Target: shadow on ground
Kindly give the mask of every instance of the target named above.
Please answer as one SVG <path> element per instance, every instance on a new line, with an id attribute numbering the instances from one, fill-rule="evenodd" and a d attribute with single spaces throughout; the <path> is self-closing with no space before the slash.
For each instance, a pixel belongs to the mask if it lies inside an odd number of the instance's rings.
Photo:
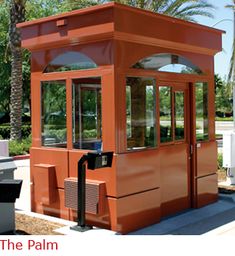
<path id="1" fill-rule="evenodd" d="M 139 230 L 128 234 L 131 235 L 201 235 L 206 233 L 231 222 L 235 220 L 235 194 L 227 195 L 220 194 L 219 201 L 217 202 L 199 209 L 191 209 L 186 212 L 164 219 L 159 223 Z"/>

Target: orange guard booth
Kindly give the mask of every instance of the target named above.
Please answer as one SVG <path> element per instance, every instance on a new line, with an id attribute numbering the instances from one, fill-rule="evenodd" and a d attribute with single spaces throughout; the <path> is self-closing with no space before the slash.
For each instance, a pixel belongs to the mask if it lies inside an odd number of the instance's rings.
<path id="1" fill-rule="evenodd" d="M 217 149 L 215 134 L 214 56 L 221 48 L 222 31 L 174 18 L 115 3 L 110 3 L 19 24 L 22 37 L 22 47 L 28 49 L 31 53 L 32 145 L 30 153 L 31 173 L 31 203 L 33 211 L 70 220 L 76 220 L 77 184 L 77 164 L 82 155 L 90 151 L 114 151 L 113 167 L 87 171 L 86 188 L 86 223 L 120 232 L 126 233 L 158 222 L 165 217 L 187 209 L 201 207 L 217 200 Z"/>

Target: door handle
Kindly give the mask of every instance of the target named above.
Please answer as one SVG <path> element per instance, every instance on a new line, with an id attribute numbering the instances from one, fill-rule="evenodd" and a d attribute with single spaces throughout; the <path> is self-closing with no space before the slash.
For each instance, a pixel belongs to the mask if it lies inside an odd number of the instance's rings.
<path id="1" fill-rule="evenodd" d="M 190 146 L 190 155 L 193 155 L 194 149 L 192 143 Z"/>

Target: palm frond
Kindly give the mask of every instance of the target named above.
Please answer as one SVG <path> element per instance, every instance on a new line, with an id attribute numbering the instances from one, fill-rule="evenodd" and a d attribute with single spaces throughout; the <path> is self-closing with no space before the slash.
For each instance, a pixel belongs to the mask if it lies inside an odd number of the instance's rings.
<path id="1" fill-rule="evenodd" d="M 168 14 L 168 15 L 188 20 L 195 21 L 193 17 L 191 16 L 203 16 L 213 18 L 214 16 L 211 11 L 212 11 L 216 8 L 214 6 L 210 4 L 203 0 L 193 0 L 189 1 L 185 0 L 177 0 L 169 6 L 164 12 L 164 14 Z"/>
<path id="2" fill-rule="evenodd" d="M 199 3 L 201 4 L 195 4 L 188 6 L 185 7 L 181 9 L 176 10 L 173 15 L 176 17 L 180 18 L 184 17 L 195 16 L 202 16 L 212 18 L 214 18 L 214 15 L 208 10 L 214 10 L 215 8 L 209 4 Z"/>
<path id="3" fill-rule="evenodd" d="M 235 9 L 235 5 L 226 5 L 225 8 L 229 8 L 234 10 Z"/>

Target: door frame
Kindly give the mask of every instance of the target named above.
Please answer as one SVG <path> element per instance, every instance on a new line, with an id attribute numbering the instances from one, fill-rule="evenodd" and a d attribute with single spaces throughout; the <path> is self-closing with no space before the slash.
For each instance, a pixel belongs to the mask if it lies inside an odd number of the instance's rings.
<path id="1" fill-rule="evenodd" d="M 192 105 L 190 99 L 190 83 L 185 81 L 180 82 L 180 81 L 175 82 L 171 80 L 163 80 L 159 79 L 157 83 L 157 87 L 158 97 L 157 101 L 159 102 L 159 86 L 167 86 L 171 88 L 171 106 L 172 130 L 173 134 L 172 135 L 172 141 L 165 143 L 160 143 L 160 106 L 159 108 L 159 112 L 157 120 L 158 120 L 158 135 L 159 147 L 163 147 L 172 145 L 172 146 L 180 144 L 187 144 L 187 182 L 188 198 L 189 202 L 188 204 L 189 208 L 193 206 L 192 190 L 193 170 L 191 148 L 192 131 L 191 120 L 192 117 L 191 112 Z M 184 130 L 185 136 L 184 140 L 175 141 L 175 101 L 174 97 L 175 93 L 180 91 L 184 92 Z"/>

